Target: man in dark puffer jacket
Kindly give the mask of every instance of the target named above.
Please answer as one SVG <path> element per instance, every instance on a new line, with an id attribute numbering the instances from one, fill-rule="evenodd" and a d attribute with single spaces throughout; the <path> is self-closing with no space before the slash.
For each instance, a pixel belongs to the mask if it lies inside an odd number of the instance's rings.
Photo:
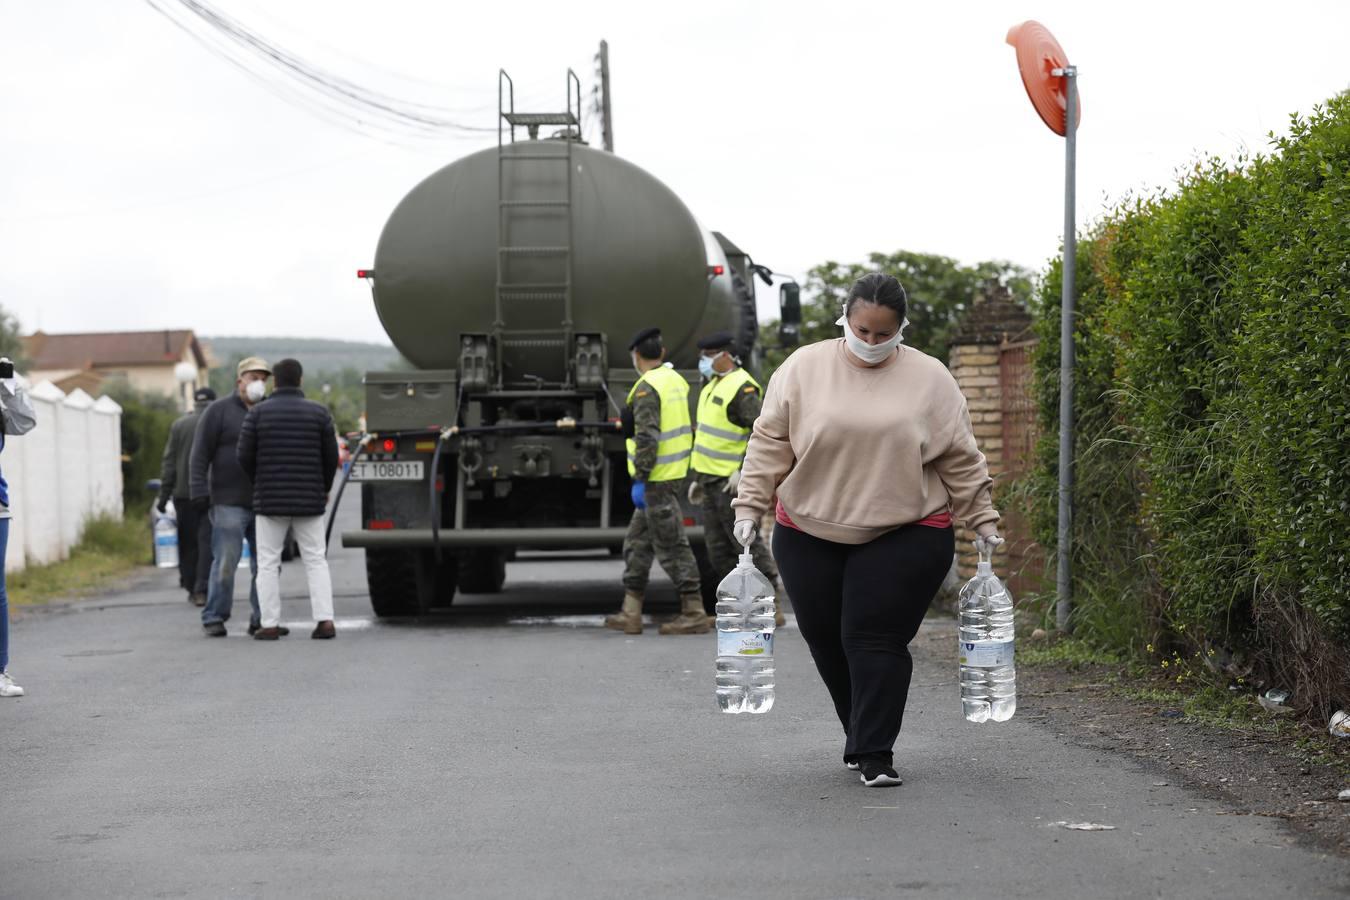
<path id="1" fill-rule="evenodd" d="M 253 483 L 253 510 L 256 516 L 258 574 L 257 579 L 262 628 L 253 635 L 257 640 L 275 640 L 286 631 L 280 628 L 280 575 L 281 554 L 288 529 L 295 535 L 306 571 L 312 611 L 317 623 L 311 637 L 322 640 L 335 637 L 331 578 L 326 559 L 323 516 L 338 464 L 336 432 L 332 416 L 322 404 L 305 399 L 301 390 L 302 366 L 294 359 L 283 359 L 273 367 L 275 389 L 268 399 L 250 411 L 240 430 L 237 448 L 239 463 Z"/>

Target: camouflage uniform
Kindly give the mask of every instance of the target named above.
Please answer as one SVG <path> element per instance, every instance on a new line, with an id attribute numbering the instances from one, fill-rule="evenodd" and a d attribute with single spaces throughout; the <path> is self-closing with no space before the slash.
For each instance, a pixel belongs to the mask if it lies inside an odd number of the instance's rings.
<path id="1" fill-rule="evenodd" d="M 727 480 L 724 476 L 692 472 L 690 476 L 703 486 L 702 508 L 706 545 L 712 569 L 720 580 L 737 565 L 742 548 L 732 535 L 736 515 L 730 504 L 736 495 L 723 491 Z M 750 428 L 761 412 L 762 398 L 759 390 L 747 385 L 747 389 L 739 391 L 727 407 L 727 418 L 739 427 Z M 771 554 L 762 536 L 757 533 L 750 549 L 756 568 L 774 583 L 778 581 L 778 571 Z"/>
<path id="2" fill-rule="evenodd" d="M 685 532 L 679 494 L 684 485 L 682 481 L 646 482 L 646 510 L 635 509 L 626 536 L 623 549 L 625 564 L 623 583 L 626 591 L 640 595 L 646 590 L 653 558 L 658 561 L 681 595 L 700 593 L 699 571 Z M 635 394 L 631 405 L 634 423 L 635 461 L 634 481 L 646 481 L 656 464 L 658 439 L 661 429 L 660 400 L 655 390 L 643 386 Z"/>

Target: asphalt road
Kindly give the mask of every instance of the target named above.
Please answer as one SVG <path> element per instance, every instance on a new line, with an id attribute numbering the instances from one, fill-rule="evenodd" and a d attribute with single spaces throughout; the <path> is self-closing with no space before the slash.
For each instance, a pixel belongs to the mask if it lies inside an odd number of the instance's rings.
<path id="1" fill-rule="evenodd" d="M 0 897 L 820 897 L 1341 897 L 1350 892 L 1347 864 L 1302 847 L 1273 820 L 1246 816 L 1173 786 L 1124 759 L 1084 749 L 1025 717 L 1003 725 L 967 725 L 958 714 L 953 627 L 930 622 L 916 642 L 917 672 L 896 761 L 907 783 L 896 789 L 866 789 L 840 762 L 842 736 L 800 637 L 791 624 L 780 634 L 778 703 L 767 716 L 725 716 L 712 705 L 712 637 L 625 636 L 602 629 L 600 620 L 619 600 L 619 563 L 606 557 L 532 559 L 511 564 L 505 594 L 463 597 L 454 609 L 422 621 L 374 622 L 365 595 L 361 553 L 334 549 L 339 639 L 311 642 L 301 566 L 286 565 L 284 615 L 294 632 L 275 644 L 245 638 L 246 603 L 237 607 L 229 639 L 206 639 L 169 573 L 153 572 L 126 589 L 66 608 L 21 614 L 12 632 L 13 670 L 29 696 L 0 702 Z M 660 581 L 658 611 L 674 612 L 675 595 Z M 1064 822 L 1114 825 L 1110 831 L 1066 831 Z"/>

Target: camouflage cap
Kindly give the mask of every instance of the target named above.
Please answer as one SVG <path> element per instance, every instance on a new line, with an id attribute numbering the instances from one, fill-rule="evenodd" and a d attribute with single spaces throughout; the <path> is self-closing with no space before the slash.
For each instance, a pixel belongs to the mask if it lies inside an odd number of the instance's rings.
<path id="1" fill-rule="evenodd" d="M 237 371 L 237 377 L 242 377 L 246 372 L 255 371 L 260 371 L 269 376 L 272 374 L 271 368 L 265 360 L 259 357 L 249 357 L 244 359 L 238 364 Z"/>

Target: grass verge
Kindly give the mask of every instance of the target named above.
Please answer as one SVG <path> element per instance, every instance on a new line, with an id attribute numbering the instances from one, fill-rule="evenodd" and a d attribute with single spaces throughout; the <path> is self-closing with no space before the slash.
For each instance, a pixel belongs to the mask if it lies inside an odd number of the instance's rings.
<path id="1" fill-rule="evenodd" d="M 1180 720 L 1208 728 L 1257 737 L 1282 745 L 1286 754 L 1304 764 L 1328 766 L 1350 780 L 1350 754 L 1316 722 L 1294 715 L 1274 715 L 1261 706 L 1255 693 L 1237 679 L 1231 687 L 1218 683 L 1216 676 L 1194 660 L 1173 655 L 1169 659 L 1157 659 L 1151 664 L 1127 659 L 1099 650 L 1081 639 L 1068 637 L 1039 642 L 1026 641 L 1017 650 L 1018 666 L 1070 673 L 1086 673 L 1109 696 L 1128 700 L 1142 707 L 1177 710 Z"/>
<path id="2" fill-rule="evenodd" d="M 33 565 L 7 576 L 6 581 L 9 602 L 16 606 L 40 605 L 58 597 L 86 595 L 97 590 L 109 579 L 124 575 L 149 562 L 150 536 L 148 522 L 142 518 L 124 520 L 106 517 L 88 521 L 78 542 L 67 559 L 43 565 Z"/>

